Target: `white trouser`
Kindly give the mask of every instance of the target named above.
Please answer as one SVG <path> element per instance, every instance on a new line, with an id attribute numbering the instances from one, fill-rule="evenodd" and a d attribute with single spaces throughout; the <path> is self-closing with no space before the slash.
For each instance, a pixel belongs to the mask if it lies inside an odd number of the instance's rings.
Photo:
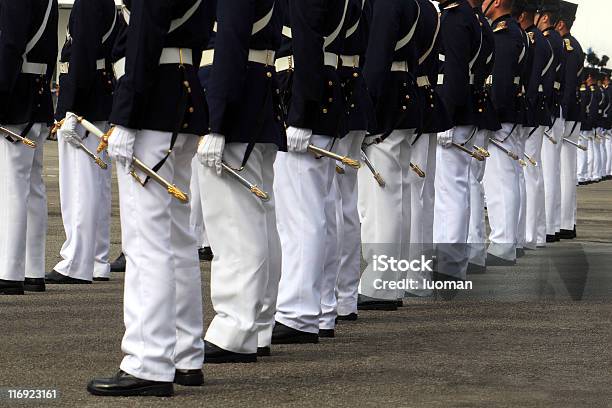
<path id="1" fill-rule="evenodd" d="M 325 257 L 325 261 L 321 287 L 321 313 L 319 319 L 319 329 L 334 329 L 335 325 L 335 319 L 337 315 L 337 301 L 335 292 L 336 284 L 340 269 L 341 255 L 341 244 L 340 239 L 343 228 L 342 205 L 340 192 L 337 179 L 339 176 L 335 170 L 335 164 L 332 160 L 328 160 L 330 165 L 334 167 L 330 171 L 334 178 L 330 191 L 325 200 L 326 234 Z"/>
<path id="2" fill-rule="evenodd" d="M 384 255 L 398 259 L 409 259 L 410 223 L 411 217 L 410 180 L 411 140 L 415 130 L 395 130 L 381 143 L 366 147 L 365 152 L 376 169 L 385 180 L 386 186 L 382 189 L 369 171 L 358 171 L 359 195 L 359 211 L 363 218 L 361 227 L 362 251 L 365 262 L 365 269 L 360 279 L 359 294 L 378 299 L 395 300 L 400 296 L 397 290 L 378 289 L 374 286 L 378 279 L 385 281 L 397 281 L 400 275 L 389 270 L 387 272 L 375 271 L 373 267 L 373 256 Z M 366 143 L 370 142 L 372 138 L 368 137 Z"/>
<path id="3" fill-rule="evenodd" d="M 277 202 L 277 223 L 282 249 L 282 266 L 277 299 L 276 321 L 300 331 L 318 333 L 321 306 L 321 288 L 325 263 L 326 227 L 325 201 L 330 191 L 333 176 L 332 172 L 334 168 L 328 158 L 317 158 L 309 153 L 296 153 L 278 153 L 274 168 L 275 170 L 274 191 Z M 311 142 L 316 146 L 328 148 L 331 138 L 319 135 L 312 135 Z"/>
<path id="4" fill-rule="evenodd" d="M 576 169 L 576 148 L 566 142 L 562 142 L 560 178 L 561 182 L 560 199 L 561 210 L 560 215 L 560 229 L 569 230 L 573 230 L 576 223 L 576 207 L 577 203 L 576 194 L 576 186 L 577 182 Z M 578 136 L 580 132 L 581 125 L 578 123 L 567 121 L 566 124 L 564 137 L 578 143 Z"/>
<path id="5" fill-rule="evenodd" d="M 524 168 L 521 164 L 520 160 L 526 161 L 524 156 L 526 140 L 530 132 L 533 128 L 527 127 L 519 126 L 511 137 L 514 138 L 516 146 L 516 153 L 519 159 L 514 161 L 518 178 L 519 186 L 519 213 L 517 229 L 517 239 L 516 248 L 523 249 L 525 245 L 526 227 L 526 188 Z"/>
<path id="6" fill-rule="evenodd" d="M 438 272 L 461 279 L 465 279 L 469 257 L 468 240 L 471 210 L 470 195 L 470 178 L 471 156 L 456 148 L 438 146 L 436 159 L 434 226 L 433 240 L 436 245 Z M 451 129 L 453 142 L 460 144 L 464 144 L 467 149 L 472 150 L 474 139 L 468 140 L 475 130 L 473 126 L 461 126 Z"/>
<path id="7" fill-rule="evenodd" d="M 199 171 L 200 164 L 196 156 L 192 160 L 192 175 L 190 185 L 190 203 L 191 207 L 190 224 L 192 232 L 196 238 L 196 241 L 198 248 L 210 246 L 207 235 L 203 219 L 202 198 L 202 194 L 200 190 Z"/>
<path id="8" fill-rule="evenodd" d="M 482 266 L 486 266 L 486 224 L 484 206 L 484 188 L 482 184 L 486 165 L 486 160 L 481 162 L 471 157 L 470 162 L 470 218 L 468 238 L 469 248 L 469 262 L 476 265 Z M 474 137 L 474 145 L 478 146 L 485 149 L 490 149 L 488 140 L 492 133 L 490 130 L 479 130 Z"/>
<path id="9" fill-rule="evenodd" d="M 36 149 L 32 149 L 20 143 L 12 143 L 0 135 L 0 198 L 0 271 L 0 280 L 24 281 L 24 277 L 33 278 L 44 278 L 45 246 L 47 223 L 47 207 L 45 187 L 42 179 L 43 147 L 47 128 L 45 124 L 36 123 L 26 136 L 37 143 Z M 7 127 L 20 135 L 25 125 Z"/>
<path id="10" fill-rule="evenodd" d="M 109 251 L 110 247 L 111 178 L 112 168 L 107 153 L 102 153 L 101 158 L 109 165 L 106 170 L 100 168 L 85 152 L 70 144 L 60 137 L 58 141 L 59 155 L 59 181 L 62 216 L 66 239 L 60 251 L 61 260 L 53 269 L 60 274 L 83 280 L 91 281 L 93 277 L 110 277 Z M 83 140 L 83 144 L 95 153 L 99 143 L 97 138 L 91 134 Z M 82 139 L 86 136 L 86 130 L 79 126 L 77 132 Z M 94 124 L 104 131 L 107 125 L 100 122 Z"/>
<path id="11" fill-rule="evenodd" d="M 590 171 L 590 181 L 599 181 L 599 174 L 598 176 L 601 156 L 600 151 L 600 144 L 597 138 L 597 130 L 594 130 L 594 136 L 592 144 L 593 149 L 592 150 L 592 161 Z"/>
<path id="12" fill-rule="evenodd" d="M 425 173 L 425 178 L 421 178 L 411 171 L 410 176 L 411 198 L 410 259 L 420 259 L 421 255 L 431 258 L 433 251 L 433 229 L 435 185 L 436 153 L 437 139 L 436 134 L 422 134 L 412 147 L 411 162 L 420 167 Z M 406 278 L 421 283 L 422 279 L 431 280 L 431 274 L 426 272 L 415 273 L 409 270 Z M 431 295 L 431 290 L 422 288 L 418 289 L 406 289 L 411 295 L 423 296 Z"/>
<path id="13" fill-rule="evenodd" d="M 588 167 L 588 160 L 589 152 L 578 149 L 576 153 L 577 155 L 577 178 L 578 182 L 585 182 L 589 180 Z M 589 142 L 588 137 L 590 131 L 581 131 L 579 136 L 578 141 L 581 145 L 588 147 Z"/>
<path id="14" fill-rule="evenodd" d="M 545 190 L 546 235 L 553 235 L 560 230 L 560 191 L 561 187 L 560 174 L 560 162 L 561 148 L 564 143 L 562 139 L 564 134 L 565 125 L 565 121 L 561 116 L 554 121 L 551 135 L 557 142 L 556 146 L 546 136 L 543 140 L 541 161 Z"/>
<path id="15" fill-rule="evenodd" d="M 541 155 L 545 126 L 540 126 L 527 138 L 525 149 L 526 154 L 538 164 L 534 165 L 528 161 L 524 170 L 526 190 L 526 212 L 525 247 L 529 249 L 534 249 L 538 246 L 545 246 L 546 242 L 545 192 L 541 163 Z"/>
<path id="16" fill-rule="evenodd" d="M 122 351 L 126 354 L 120 366 L 123 371 L 142 379 L 157 381 L 173 381 L 176 369 L 201 369 L 204 360 L 202 296 L 201 277 L 195 239 L 189 227 L 190 206 L 171 197 L 164 188 L 151 180 L 143 187 L 120 166 L 117 170 L 119 184 L 122 243 L 127 262 L 124 293 L 124 321 L 126 329 L 122 344 Z M 191 162 L 196 150 L 198 138 L 191 135 L 179 134 L 171 154 L 157 173 L 183 191 L 188 191 L 191 174 Z M 145 130 L 137 132 L 134 150 L 134 155 L 152 168 L 167 154 L 171 140 L 172 133 Z"/>
<path id="17" fill-rule="evenodd" d="M 344 174 L 335 176 L 340 194 L 339 212 L 342 216 L 339 220 L 340 266 L 338 275 L 335 283 L 336 287 L 335 294 L 337 298 L 336 314 L 345 315 L 357 312 L 358 284 L 359 286 L 361 255 L 361 228 L 357 206 L 358 195 L 357 170 L 344 165 Z M 343 138 L 336 142 L 336 149 L 339 154 L 359 160 L 361 147 L 366 131 L 351 131 Z M 366 167 L 358 171 L 369 171 Z M 326 298 L 325 293 L 326 287 L 322 298 Z"/>
<path id="18" fill-rule="evenodd" d="M 601 165 L 599 168 L 599 176 L 604 177 L 608 175 L 608 150 L 606 145 L 606 141 L 605 130 L 601 128 L 601 135 L 602 139 L 601 139 L 599 148 L 601 152 Z"/>
<path id="19" fill-rule="evenodd" d="M 226 350 L 239 353 L 256 353 L 258 345 L 258 319 L 262 309 L 269 276 L 278 279 L 280 264 L 280 251 L 274 213 L 274 201 L 272 189 L 274 174 L 273 165 L 278 147 L 270 144 L 256 144 L 241 175 L 270 194 L 270 201 L 264 203 L 242 185 L 223 172 L 220 178 L 214 168 L 199 165 L 199 177 L 201 190 L 207 192 L 201 197 L 205 223 L 210 235 L 210 243 L 215 255 L 211 271 L 211 300 L 216 313 L 206 333 L 206 340 Z M 247 143 L 232 143 L 225 146 L 224 159 L 229 165 L 236 168 L 241 165 L 247 147 Z M 260 323 L 273 326 L 273 315 L 269 314 L 268 321 Z"/>
<path id="20" fill-rule="evenodd" d="M 497 146 L 490 146 L 490 156 L 487 161 L 483 182 L 485 191 L 489 224 L 491 229 L 489 237 L 490 244 L 488 250 L 490 254 L 509 261 L 514 261 L 516 257 L 516 252 L 520 199 L 520 190 L 517 163 Z M 510 133 L 514 125 L 510 123 L 503 123 L 501 129 L 492 136 L 499 141 L 508 150 L 516 153 L 517 149 L 515 132 L 520 132 L 520 127 L 516 127 L 514 132 Z"/>
<path id="21" fill-rule="evenodd" d="M 607 135 L 605 143 L 606 149 L 607 162 L 606 169 L 606 175 L 611 176 L 612 176 L 612 136 L 608 130 L 608 135 Z"/>

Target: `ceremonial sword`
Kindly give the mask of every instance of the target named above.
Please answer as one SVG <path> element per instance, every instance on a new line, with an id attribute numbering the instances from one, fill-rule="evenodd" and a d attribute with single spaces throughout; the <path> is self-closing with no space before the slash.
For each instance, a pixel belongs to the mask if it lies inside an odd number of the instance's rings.
<path id="1" fill-rule="evenodd" d="M 15 132 L 14 132 L 9 129 L 2 127 L 0 127 L 0 132 L 2 132 L 18 140 L 23 144 L 31 148 L 36 148 L 36 143 L 30 139 L 26 137 L 20 135 Z"/>
<path id="2" fill-rule="evenodd" d="M 361 166 L 360 162 L 349 157 L 339 155 L 330 151 L 323 149 L 312 144 L 310 144 L 307 149 L 311 153 L 317 156 L 320 156 L 330 158 L 342 163 L 343 164 L 352 167 L 352 168 L 359 169 Z"/>
<path id="3" fill-rule="evenodd" d="M 176 186 L 171 183 L 157 173 L 136 157 L 132 155 L 132 161 L 131 165 L 133 169 L 130 174 L 138 183 L 144 186 L 145 182 L 137 175 L 134 169 L 140 170 L 157 183 L 166 189 L 169 194 L 178 200 L 184 203 L 188 203 L 189 199 L 188 195 L 182 191 Z M 106 134 L 90 122 L 81 117 L 80 116 L 77 120 L 84 128 L 104 142 L 107 142 L 109 136 L 114 128 L 111 128 Z"/>
<path id="4" fill-rule="evenodd" d="M 525 158 L 535 167 L 539 166 L 538 165 L 538 163 L 531 157 L 526 153 L 523 153 Z"/>
<path id="5" fill-rule="evenodd" d="M 508 156 L 514 160 L 519 160 L 519 158 L 516 153 L 513 152 L 507 149 L 497 140 L 493 138 L 489 138 L 490 143 L 494 145 L 499 148 L 502 152 L 506 153 Z"/>
<path id="6" fill-rule="evenodd" d="M 473 151 L 472 151 L 468 149 L 462 145 L 454 142 L 452 142 L 451 146 L 459 150 L 460 150 L 469 155 L 473 158 L 479 161 L 484 161 L 485 157 L 481 154 L 479 152 Z"/>
<path id="7" fill-rule="evenodd" d="M 363 149 L 361 149 L 360 154 L 362 159 L 368 168 L 371 172 L 374 178 L 380 187 L 383 188 L 387 185 L 385 181 L 379 172 L 377 172 L 374 166 L 369 159 Z"/>
<path id="8" fill-rule="evenodd" d="M 222 162 L 223 171 L 224 170 L 234 178 L 241 184 L 246 187 L 256 196 L 265 202 L 269 201 L 270 197 L 268 193 L 267 193 L 261 189 L 256 185 L 250 182 L 239 174 L 239 171 L 231 167 L 224 162 Z"/>
<path id="9" fill-rule="evenodd" d="M 586 151 L 589 149 L 586 146 L 582 145 L 581 145 L 567 138 L 563 138 L 563 141 L 568 143 L 573 146 L 581 150 Z"/>

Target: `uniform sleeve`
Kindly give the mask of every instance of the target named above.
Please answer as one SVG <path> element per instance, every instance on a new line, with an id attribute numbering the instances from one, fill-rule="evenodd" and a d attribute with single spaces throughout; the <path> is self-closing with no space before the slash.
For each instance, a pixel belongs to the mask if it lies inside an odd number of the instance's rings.
<path id="1" fill-rule="evenodd" d="M 90 91 L 94 84 L 96 73 L 96 63 L 99 46 L 105 33 L 110 28 L 104 26 L 103 2 L 99 0 L 81 0 L 73 9 L 74 17 L 70 18 L 74 22 L 70 33 L 72 40 L 68 72 L 61 88 L 58 103 L 59 108 L 55 118 L 61 120 L 68 111 L 79 114 L 78 110 L 82 100 L 89 98 Z"/>
<path id="2" fill-rule="evenodd" d="M 366 60 L 363 73 L 369 91 L 375 103 L 381 96 L 385 80 L 389 73 L 393 62 L 395 44 L 399 36 L 400 24 L 400 16 L 394 2 L 385 0 L 377 0 L 374 4 L 372 12 L 372 18 L 366 55 Z"/>
<path id="3" fill-rule="evenodd" d="M 126 55 L 126 66 L 125 73 L 115 94 L 112 113 L 110 120 L 114 124 L 132 128 L 136 127 L 137 120 L 142 114 L 144 107 L 143 97 L 148 89 L 154 85 L 158 64 L 164 45 L 165 38 L 170 28 L 172 17 L 172 0 L 132 0 L 129 26 L 127 32 Z"/>
<path id="4" fill-rule="evenodd" d="M 31 24 L 32 6 L 32 0 L 5 0 L 0 3 L 0 121 L 4 115 L 6 101 L 8 96 L 12 91 L 20 73 L 23 59 L 22 59 L 28 40 L 28 30 Z"/>
<path id="5" fill-rule="evenodd" d="M 574 103 L 579 82 L 578 74 L 584 63 L 581 53 L 576 50 L 570 52 L 566 52 L 565 72 L 564 79 L 564 88 L 562 100 L 562 108 L 564 113 L 569 112 L 569 106 Z"/>
<path id="6" fill-rule="evenodd" d="M 454 115 L 454 108 L 458 106 L 463 106 L 469 98 L 470 87 L 469 80 L 470 69 L 469 66 L 471 56 L 465 52 L 466 46 L 472 42 L 469 28 L 464 24 L 458 20 L 459 15 L 449 15 L 445 19 L 440 28 L 441 32 L 442 46 L 444 54 L 443 70 L 444 74 L 444 82 L 439 88 L 441 97 L 444 100 L 451 117 Z"/>
<path id="7" fill-rule="evenodd" d="M 322 100 L 324 91 L 324 56 L 323 52 L 324 38 L 322 25 L 326 18 L 328 0 L 290 0 L 289 6 L 292 31 L 292 45 L 295 62 L 295 70 L 293 76 L 293 84 L 291 106 L 287 121 L 290 126 L 305 128 L 312 128 L 314 121 Z"/>
<path id="8" fill-rule="evenodd" d="M 530 79 L 527 91 L 527 97 L 531 103 L 535 103 L 539 92 L 539 86 L 543 84 L 543 78 L 542 74 L 548 63 L 551 56 L 549 48 L 545 39 L 540 39 L 538 38 L 535 44 L 535 49 L 533 61 L 531 68 Z M 553 69 L 552 67 L 548 69 Z"/>
<path id="9" fill-rule="evenodd" d="M 254 15 L 255 0 L 223 0 L 218 2 L 217 11 L 218 26 L 215 41 L 214 61 L 207 91 L 207 97 L 210 113 L 210 128 L 213 133 L 225 134 L 224 129 L 227 124 L 225 119 L 226 113 L 232 105 L 239 105 L 245 84 L 248 59 L 248 53 Z"/>
<path id="10" fill-rule="evenodd" d="M 498 110 L 506 109 L 511 110 L 515 110 L 515 90 L 514 77 L 520 75 L 518 71 L 518 60 L 523 48 L 523 42 L 516 39 L 506 30 L 500 33 L 496 33 L 495 50 L 496 59 L 493 71 L 493 93 L 492 98 L 495 105 Z"/>

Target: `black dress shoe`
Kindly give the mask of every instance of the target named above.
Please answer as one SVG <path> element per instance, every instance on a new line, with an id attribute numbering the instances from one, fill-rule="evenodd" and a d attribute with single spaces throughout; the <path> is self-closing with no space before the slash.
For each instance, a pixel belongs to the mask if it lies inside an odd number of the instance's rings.
<path id="1" fill-rule="evenodd" d="M 487 267 L 490 266 L 512 266 L 516 265 L 516 261 L 514 260 L 507 260 L 500 257 L 495 256 L 489 253 L 487 254 L 486 263 Z"/>
<path id="2" fill-rule="evenodd" d="M 319 329 L 318 337 L 321 338 L 334 338 L 335 336 L 335 330 L 333 329 Z"/>
<path id="3" fill-rule="evenodd" d="M 396 301 L 396 305 L 399 309 L 400 308 L 404 307 L 403 300 L 401 299 L 397 299 Z"/>
<path id="4" fill-rule="evenodd" d="M 272 338 L 272 344 L 315 344 L 319 342 L 319 337 L 317 333 L 311 333 L 298 330 L 289 327 L 277 321 L 273 329 Z"/>
<path id="5" fill-rule="evenodd" d="M 87 391 L 93 395 L 102 396 L 149 396 L 168 397 L 173 395 L 174 391 L 172 382 L 162 382 L 139 379 L 120 370 L 115 376 L 108 378 L 94 378 L 87 386 Z"/>
<path id="6" fill-rule="evenodd" d="M 468 263 L 467 274 L 485 274 L 486 272 L 486 266 L 484 266 L 472 263 Z"/>
<path id="7" fill-rule="evenodd" d="M 93 277 L 93 281 L 110 281 L 110 278 L 106 277 Z"/>
<path id="8" fill-rule="evenodd" d="M 258 347 L 257 350 L 257 356 L 260 357 L 266 357 L 271 356 L 271 347 L 267 346 L 268 347 Z"/>
<path id="9" fill-rule="evenodd" d="M 207 246 L 207 247 L 200 248 L 198 249 L 198 253 L 200 261 L 207 261 L 209 262 L 213 260 L 214 256 L 211 247 Z"/>
<path id="10" fill-rule="evenodd" d="M 551 243 L 555 242 L 555 235 L 551 235 L 547 234 L 546 237 L 546 241 L 547 243 Z"/>
<path id="11" fill-rule="evenodd" d="M 360 294 L 358 297 L 358 305 L 357 303 L 358 310 L 369 310 L 392 311 L 397 311 L 397 300 L 391 300 L 377 299 L 365 296 Z"/>
<path id="12" fill-rule="evenodd" d="M 558 232 L 556 232 L 554 238 L 555 236 L 554 240 L 556 240 L 553 242 L 559 242 L 561 238 L 560 237 L 560 233 Z"/>
<path id="13" fill-rule="evenodd" d="M 124 254 L 123 252 L 111 263 L 110 268 L 111 272 L 125 272 L 126 266 L 126 259 Z"/>
<path id="14" fill-rule="evenodd" d="M 205 364 L 241 363 L 253 363 L 257 361 L 257 353 L 238 353 L 226 350 L 212 343 L 205 341 Z"/>
<path id="15" fill-rule="evenodd" d="M 203 373 L 201 369 L 192 369 L 186 370 L 180 369 L 176 369 L 175 374 L 174 383 L 184 386 L 202 386 L 204 383 L 204 378 Z"/>
<path id="16" fill-rule="evenodd" d="M 517 248 L 516 251 L 516 255 L 517 259 L 522 257 L 525 256 L 525 252 L 524 248 Z"/>
<path id="17" fill-rule="evenodd" d="M 18 281 L 4 280 L 0 279 L 0 295 L 24 295 L 24 282 Z"/>
<path id="18" fill-rule="evenodd" d="M 356 313 L 351 313 L 347 315 L 338 315 L 336 318 L 336 323 L 339 321 L 356 321 L 358 318 L 358 314 Z"/>
<path id="19" fill-rule="evenodd" d="M 24 285 L 24 289 L 25 291 L 34 292 L 45 292 L 46 288 L 45 283 L 45 279 L 43 278 L 25 278 Z"/>
<path id="20" fill-rule="evenodd" d="M 45 283 L 48 284 L 90 284 L 93 282 L 86 280 L 78 279 L 63 275 L 54 270 L 53 270 L 45 276 Z"/>
<path id="21" fill-rule="evenodd" d="M 561 229 L 559 235 L 561 239 L 568 240 L 574 239 L 576 238 L 576 234 L 575 229 L 573 230 L 567 230 Z"/>

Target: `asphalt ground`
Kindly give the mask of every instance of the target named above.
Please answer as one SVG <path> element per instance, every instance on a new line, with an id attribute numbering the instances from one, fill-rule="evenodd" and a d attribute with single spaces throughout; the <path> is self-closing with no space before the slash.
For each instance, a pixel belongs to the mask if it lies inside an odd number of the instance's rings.
<path id="1" fill-rule="evenodd" d="M 105 398 L 89 396 L 84 387 L 93 376 L 114 374 L 121 359 L 120 343 L 123 332 L 122 307 L 123 274 L 113 274 L 112 281 L 83 286 L 51 286 L 46 293 L 0 298 L 0 375 L 1 407 L 24 406 L 135 407 L 331 406 L 338 407 L 612 407 L 612 181 L 579 188 L 578 240 L 561 242 L 529 253 L 514 268 L 490 268 L 484 275 L 473 275 L 474 291 L 459 293 L 451 302 L 437 298 L 405 300 L 404 307 L 395 312 L 361 312 L 357 322 L 341 322 L 333 339 L 322 339 L 319 345 L 275 346 L 272 355 L 252 365 L 205 365 L 205 386 L 197 388 L 176 387 L 175 398 Z M 48 271 L 56 264 L 64 237 L 59 206 L 56 143 L 47 143 L 45 175 L 49 199 Z M 43 401 L 19 401 L 5 398 L 8 388 L 58 389 L 58 399 Z M 202 263 L 206 325 L 213 317 L 209 299 L 210 263 Z M 119 220 L 115 185 L 112 232 L 112 256 L 120 252 Z"/>

